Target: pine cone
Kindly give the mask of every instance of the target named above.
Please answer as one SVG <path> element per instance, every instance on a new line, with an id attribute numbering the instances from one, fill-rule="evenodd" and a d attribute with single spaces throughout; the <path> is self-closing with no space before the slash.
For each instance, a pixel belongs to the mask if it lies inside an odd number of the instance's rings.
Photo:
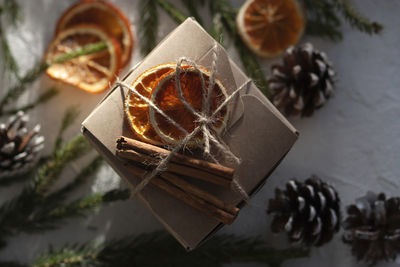
<path id="1" fill-rule="evenodd" d="M 344 223 L 345 233 L 343 237 L 344 242 L 352 246 L 352 253 L 356 256 L 358 260 L 363 260 L 370 264 L 374 264 L 380 260 L 393 261 L 400 255 L 400 197 L 386 199 L 386 195 L 382 193 L 378 195 L 370 192 L 365 196 L 356 200 L 355 205 L 350 205 L 347 209 L 348 216 Z"/>
<path id="2" fill-rule="evenodd" d="M 268 214 L 272 213 L 274 216 L 271 227 L 271 231 L 276 232 L 286 231 L 291 242 L 296 243 L 301 243 L 308 246 L 320 246 L 331 240 L 340 227 L 340 201 L 337 193 L 333 187 L 323 182 L 317 176 L 312 176 L 303 183 L 291 179 L 286 185 L 286 190 L 283 191 L 279 189 L 275 189 L 275 198 L 269 200 Z"/>
<path id="3" fill-rule="evenodd" d="M 333 89 L 335 72 L 325 53 L 315 50 L 309 42 L 300 47 L 289 47 L 286 51 L 283 58 L 283 65 L 273 65 L 271 69 L 272 75 L 268 80 L 269 85 L 273 95 L 273 102 L 276 107 L 287 116 L 297 115 L 306 116 L 311 116 L 316 108 L 320 108 L 333 93 Z"/>
<path id="4" fill-rule="evenodd" d="M 28 116 L 24 114 L 25 113 L 21 111 L 9 118 L 8 123 L 0 123 L 0 177 L 11 176 L 24 173 L 32 167 L 36 161 L 39 151 L 43 149 L 44 145 L 44 137 L 38 135 L 40 129 L 40 125 L 36 125 L 30 132 L 26 127 L 26 125 L 29 120 Z"/>

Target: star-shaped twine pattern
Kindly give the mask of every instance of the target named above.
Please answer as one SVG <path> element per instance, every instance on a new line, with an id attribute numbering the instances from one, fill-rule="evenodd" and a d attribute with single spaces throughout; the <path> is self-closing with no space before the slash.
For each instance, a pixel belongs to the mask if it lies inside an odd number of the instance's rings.
<path id="1" fill-rule="evenodd" d="M 176 68 L 176 87 L 178 94 L 180 100 L 184 105 L 197 119 L 198 126 L 193 131 L 189 133 L 180 125 L 160 109 L 157 105 L 124 82 L 119 80 L 116 82 L 117 86 L 127 89 L 136 95 L 145 102 L 158 113 L 164 117 L 167 121 L 176 127 L 185 134 L 185 137 L 173 147 L 169 155 L 161 159 L 157 167 L 147 174 L 145 178 L 136 186 L 132 194 L 133 197 L 138 193 L 155 177 L 165 170 L 172 157 L 174 157 L 191 140 L 200 132 L 202 132 L 204 142 L 202 146 L 204 157 L 208 158 L 218 164 L 217 160 L 211 153 L 211 145 L 214 145 L 223 155 L 225 159 L 232 161 L 238 166 L 240 163 L 240 159 L 232 153 L 228 145 L 222 139 L 212 128 L 213 122 L 215 122 L 216 117 L 219 112 L 232 101 L 237 94 L 246 87 L 250 86 L 251 79 L 249 79 L 224 100 L 222 104 L 217 109 L 211 113 L 210 108 L 211 98 L 215 83 L 217 55 L 218 44 L 215 44 L 213 48 L 213 58 L 211 70 L 211 75 L 208 87 L 206 86 L 203 74 L 195 62 L 184 57 L 179 59 Z M 201 82 L 203 99 L 201 112 L 196 111 L 185 99 L 182 90 L 180 77 L 183 62 L 193 67 L 199 75 Z M 250 198 L 237 180 L 237 177 L 234 177 L 232 186 L 247 202 Z"/>

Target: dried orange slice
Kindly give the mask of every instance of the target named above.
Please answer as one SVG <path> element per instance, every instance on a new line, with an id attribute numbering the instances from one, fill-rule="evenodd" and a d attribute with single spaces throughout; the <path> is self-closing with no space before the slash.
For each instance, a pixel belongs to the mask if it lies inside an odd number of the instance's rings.
<path id="1" fill-rule="evenodd" d="M 61 64 L 54 63 L 46 70 L 46 74 L 52 78 L 74 86 L 91 93 L 99 93 L 105 90 L 116 77 L 120 65 L 121 53 L 118 42 L 116 41 L 100 28 L 92 25 L 77 25 L 60 32 L 50 44 L 45 57 L 46 62 L 52 62 L 58 55 L 69 52 L 89 44 L 99 42 L 105 42 L 108 48 L 100 52 L 75 58 Z"/>
<path id="2" fill-rule="evenodd" d="M 129 124 L 137 137 L 143 141 L 158 145 L 162 145 L 162 141 L 158 134 L 155 131 L 150 122 L 149 115 L 149 105 L 135 94 L 130 91 L 128 91 L 125 102 L 125 113 Z M 176 64 L 161 64 L 163 65 L 156 66 L 142 73 L 133 83 L 131 87 L 136 89 L 141 94 L 149 100 L 153 89 L 158 84 L 160 77 L 176 68 Z"/>
<path id="3" fill-rule="evenodd" d="M 129 61 L 133 50 L 134 42 L 130 22 L 122 12 L 114 5 L 108 2 L 97 0 L 85 0 L 77 3 L 64 12 L 57 24 L 55 36 L 61 31 L 72 26 L 80 24 L 94 24 L 104 29 L 107 33 L 118 41 L 121 47 L 122 53 L 122 67 L 126 65 Z"/>
<path id="4" fill-rule="evenodd" d="M 272 56 L 280 54 L 288 47 L 298 42 L 304 30 L 305 22 L 303 11 L 297 0 L 247 0 L 239 11 L 236 20 L 238 31 L 245 44 L 255 53 L 260 56 Z"/>
<path id="5" fill-rule="evenodd" d="M 176 71 L 175 69 L 164 74 L 158 81 L 158 83 L 151 93 L 151 99 L 162 111 L 176 122 L 189 133 L 191 132 L 199 125 L 198 118 L 189 111 L 179 98 L 176 86 Z M 188 66 L 182 67 L 180 76 L 182 92 L 186 101 L 196 112 L 201 113 L 203 101 L 203 93 L 200 75 L 194 67 Z M 185 137 L 185 133 L 177 127 L 172 124 L 167 119 L 150 107 L 149 109 L 150 121 L 154 129 L 165 143 L 170 144 L 176 144 Z M 216 78 L 210 103 L 210 114 L 214 111 L 224 102 L 227 97 L 227 93 L 225 88 L 220 81 Z M 212 124 L 214 132 L 221 133 L 227 124 L 229 111 L 229 106 L 227 105 L 220 110 Z M 210 72 L 204 68 L 199 68 L 204 78 L 207 89 L 210 81 Z M 202 134 L 198 134 L 188 145 L 194 146 L 202 143 Z"/>

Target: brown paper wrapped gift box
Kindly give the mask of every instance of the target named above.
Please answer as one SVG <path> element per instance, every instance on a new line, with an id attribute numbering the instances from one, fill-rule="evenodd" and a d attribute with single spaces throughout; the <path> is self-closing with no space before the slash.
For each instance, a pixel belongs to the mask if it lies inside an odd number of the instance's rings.
<path id="1" fill-rule="evenodd" d="M 242 162 L 235 171 L 240 183 L 247 193 L 251 196 L 260 189 L 270 174 L 288 152 L 296 140 L 298 135 L 294 128 L 273 106 L 253 84 L 249 83 L 248 87 L 241 91 L 240 98 L 236 102 L 228 133 L 224 137 L 232 152 L 240 157 Z M 176 239 L 187 249 L 194 249 L 208 237 L 222 226 L 222 224 L 160 190 L 152 185 L 148 185 L 141 192 L 139 196 L 152 212 Z M 127 183 L 133 187 L 140 181 L 131 175 L 121 161 L 115 157 L 115 140 L 122 135 L 134 138 L 124 118 L 123 104 L 126 91 L 116 86 L 95 109 L 82 124 L 83 134 L 88 138 L 98 151 Z M 194 60 L 198 64 L 210 69 L 215 41 L 201 27 L 198 23 L 191 19 L 187 20 L 171 33 L 133 70 L 125 77 L 124 81 L 130 84 L 144 71 L 156 65 L 166 63 L 177 62 L 179 58 L 184 57 Z M 217 76 L 226 87 L 229 94 L 248 80 L 246 76 L 227 55 L 224 49 L 218 45 L 217 52 Z M 207 184 L 197 184 L 229 203 L 235 203 L 240 207 L 244 205 L 243 199 L 238 193 Z"/>

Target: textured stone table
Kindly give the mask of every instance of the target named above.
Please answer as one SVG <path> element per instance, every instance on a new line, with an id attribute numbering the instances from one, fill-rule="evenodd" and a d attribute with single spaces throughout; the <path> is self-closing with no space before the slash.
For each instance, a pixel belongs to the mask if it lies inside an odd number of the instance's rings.
<path id="1" fill-rule="evenodd" d="M 384 24 L 385 28 L 382 35 L 370 37 L 352 29 L 348 25 L 343 26 L 344 40 L 337 43 L 317 38 L 304 37 L 301 42 L 310 41 L 319 49 L 326 52 L 335 65 L 338 76 L 335 96 L 310 119 L 290 119 L 301 133 L 299 140 L 283 162 L 271 176 L 265 187 L 259 192 L 250 205 L 243 210 L 234 224 L 224 228 L 222 232 L 248 236 L 261 235 L 272 245 L 283 248 L 288 246 L 284 235 L 273 235 L 269 230 L 270 220 L 265 213 L 266 205 L 276 186 L 283 187 L 287 180 L 294 177 L 303 180 L 314 173 L 337 187 L 342 199 L 343 208 L 368 191 L 384 192 L 391 196 L 400 195 L 400 74 L 400 15 L 400 2 L 396 0 L 375 1 L 371 0 L 358 0 L 354 2 L 362 12 Z M 123 203 L 118 203 L 94 213 L 85 219 L 70 220 L 62 229 L 41 235 L 24 235 L 11 240 L 9 248 L 0 253 L 0 258 L 28 261 L 50 244 L 57 246 L 78 241 L 99 240 L 152 231 L 162 227 L 146 208 L 136 199 Z M 17 32 L 10 28 L 7 34 L 13 43 L 13 52 L 18 54 L 21 67 L 25 70 L 40 58 L 47 44 L 52 37 L 52 30 L 60 13 L 74 1 L 20 0 L 25 14 L 25 19 L 20 26 L 21 31 Z M 47 142 L 46 152 L 50 151 L 54 138 L 54 133 L 59 126 L 62 114 L 68 106 L 79 104 L 81 111 L 79 122 L 83 120 L 103 96 L 99 95 L 93 96 L 69 87 L 63 87 L 61 94 L 49 103 L 34 110 L 31 118 L 42 123 Z M 356 263 L 350 252 L 350 247 L 341 243 L 341 232 L 331 243 L 321 248 L 314 248 L 309 259 L 287 261 L 283 266 L 325 266 L 366 266 Z M 73 197 L 92 191 L 106 190 L 119 185 L 119 177 L 105 165 L 92 183 Z M 136 29 L 138 23 L 137 0 L 113 0 L 124 10 L 129 12 L 129 18 Z M 55 83 L 44 77 L 36 82 L 21 101 L 27 100 Z M 160 39 L 177 25 L 163 14 L 161 18 Z M 69 166 L 60 184 L 67 181 L 83 164 L 75 163 Z M 17 185 L 0 194 L 0 202 L 19 191 Z M 268 74 L 270 65 L 280 59 L 262 60 L 263 71 Z M 134 65 L 142 59 L 137 46 L 130 66 Z M 66 134 L 71 137 L 80 129 L 78 121 Z M 259 266 L 250 264 L 231 265 L 234 266 Z M 230 53 L 235 59 L 234 49 L 230 48 Z M 398 266 L 384 263 L 377 266 Z M 235 0 L 235 4 L 240 5 L 241 1 Z M 209 12 L 204 8 L 203 14 Z"/>

